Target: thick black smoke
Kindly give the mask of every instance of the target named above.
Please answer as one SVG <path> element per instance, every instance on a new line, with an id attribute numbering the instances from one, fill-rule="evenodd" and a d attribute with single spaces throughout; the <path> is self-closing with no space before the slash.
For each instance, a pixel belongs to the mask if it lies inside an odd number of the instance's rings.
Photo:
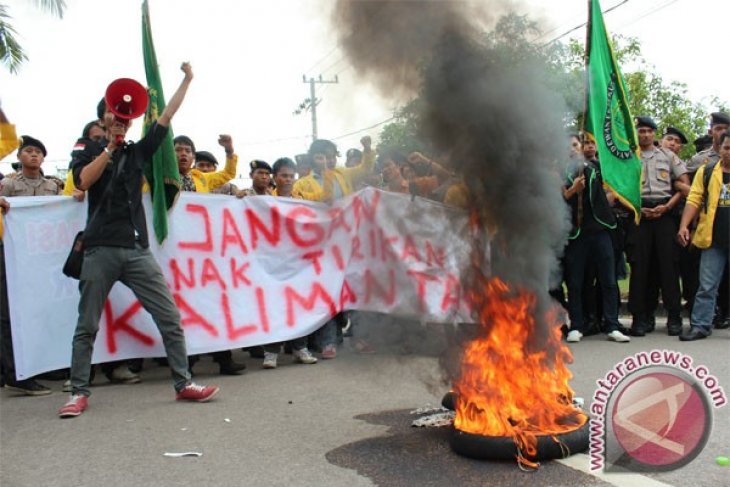
<path id="1" fill-rule="evenodd" d="M 533 335 L 532 348 L 543 348 L 547 328 L 542 316 L 551 303 L 547 292 L 558 268 L 557 255 L 561 253 L 568 230 L 567 210 L 560 191 L 561 163 L 567 157 L 563 119 L 566 110 L 562 98 L 551 90 L 549 69 L 520 31 L 507 29 L 498 38 L 488 33 L 508 11 L 508 3 L 503 1 L 460 2 L 452 1 L 373 1 L 339 0 L 335 6 L 333 23 L 339 34 L 340 44 L 361 80 L 373 82 L 385 96 L 402 102 L 404 96 L 419 97 L 421 137 L 435 147 L 437 153 L 450 155 L 448 163 L 464 180 L 473 195 L 473 207 L 479 214 L 482 224 L 492 236 L 492 274 L 517 287 L 527 288 L 538 295 L 538 332 Z M 444 363 L 452 376 L 455 358 L 452 350 Z"/>

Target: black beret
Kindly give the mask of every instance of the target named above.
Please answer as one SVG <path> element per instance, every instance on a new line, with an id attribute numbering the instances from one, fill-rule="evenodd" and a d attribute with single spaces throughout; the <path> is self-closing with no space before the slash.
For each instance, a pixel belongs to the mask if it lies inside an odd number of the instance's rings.
<path id="1" fill-rule="evenodd" d="M 730 125 L 730 115 L 723 112 L 715 112 L 711 114 L 711 121 L 710 125 L 712 126 L 720 124 L 725 125 Z"/>
<path id="2" fill-rule="evenodd" d="M 18 152 L 22 151 L 26 147 L 35 147 L 41 150 L 44 157 L 48 154 L 45 147 L 41 141 L 32 137 L 27 135 L 20 136 L 19 143 Z"/>
<path id="3" fill-rule="evenodd" d="M 106 105 L 105 98 L 102 98 L 98 104 L 97 107 L 97 117 L 99 120 L 103 120 L 105 111 L 106 111 Z"/>
<path id="4" fill-rule="evenodd" d="M 669 126 L 665 128 L 663 132 L 663 136 L 665 136 L 669 134 L 677 136 L 681 140 L 682 144 L 687 144 L 688 140 L 684 133 L 679 129 L 675 127 Z"/>
<path id="5" fill-rule="evenodd" d="M 180 135 L 180 136 L 175 137 L 173 141 L 174 144 L 179 144 L 186 145 L 190 146 L 193 152 L 196 152 L 194 143 L 193 142 L 190 138 L 184 135 Z"/>
<path id="6" fill-rule="evenodd" d="M 700 152 L 708 148 L 713 144 L 713 140 L 711 135 L 705 135 L 698 138 L 693 141 L 693 145 L 695 146 L 697 152 Z"/>
<path id="7" fill-rule="evenodd" d="M 263 169 L 269 171 L 271 174 L 272 170 L 271 167 L 267 162 L 260 160 L 254 160 L 249 163 L 250 167 L 251 173 L 258 169 Z"/>
<path id="8" fill-rule="evenodd" d="M 639 117 L 635 117 L 636 128 L 637 127 L 648 127 L 656 131 L 657 127 L 657 126 L 655 122 L 651 117 L 645 116 L 637 116 Z"/>
<path id="9" fill-rule="evenodd" d="M 218 161 L 217 160 L 213 154 L 207 151 L 199 151 L 195 153 L 195 157 L 196 161 L 206 161 L 216 166 L 218 165 Z"/>
<path id="10" fill-rule="evenodd" d="M 12 169 L 17 172 L 18 171 L 19 171 L 21 166 L 19 162 L 12 162 L 11 165 Z"/>

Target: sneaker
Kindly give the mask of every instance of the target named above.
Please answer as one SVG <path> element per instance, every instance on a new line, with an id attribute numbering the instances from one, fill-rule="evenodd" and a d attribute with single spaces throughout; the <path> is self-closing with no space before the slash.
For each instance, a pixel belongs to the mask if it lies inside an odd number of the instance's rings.
<path id="1" fill-rule="evenodd" d="M 33 379 L 25 379 L 27 380 L 5 382 L 5 387 L 6 389 L 21 393 L 28 396 L 42 396 L 51 394 L 52 390 L 44 386 Z"/>
<path id="2" fill-rule="evenodd" d="M 607 334 L 609 340 L 612 341 L 623 343 L 631 341 L 630 337 L 627 336 L 622 333 L 618 330 L 615 330 Z"/>
<path id="3" fill-rule="evenodd" d="M 583 335 L 580 331 L 576 330 L 571 330 L 568 334 L 566 340 L 568 342 L 573 343 L 580 342 L 580 341 L 583 336 Z"/>
<path id="4" fill-rule="evenodd" d="M 59 417 L 63 418 L 79 416 L 88 406 L 88 397 L 83 395 L 72 395 L 67 403 L 58 411 Z"/>
<path id="5" fill-rule="evenodd" d="M 293 353 L 295 363 L 310 364 L 316 364 L 318 361 L 307 348 L 304 348 L 300 350 L 294 350 Z"/>
<path id="6" fill-rule="evenodd" d="M 208 401 L 219 392 L 220 388 L 217 386 L 205 386 L 196 384 L 191 382 L 178 392 L 177 391 L 176 400 L 186 400 L 200 402 L 206 402 Z"/>
<path id="7" fill-rule="evenodd" d="M 321 354 L 323 359 L 332 359 L 336 358 L 337 354 L 336 346 L 333 344 L 329 345 L 326 345 L 323 349 Z"/>
<path id="8" fill-rule="evenodd" d="M 264 359 L 262 365 L 264 369 L 273 369 L 277 368 L 277 362 L 278 354 L 269 352 L 264 352 Z"/>
<path id="9" fill-rule="evenodd" d="M 71 392 L 72 390 L 71 382 L 70 379 L 65 381 L 62 387 L 62 391 L 65 392 Z"/>
<path id="10" fill-rule="evenodd" d="M 141 380 L 140 376 L 130 371 L 128 367 L 124 366 L 113 369 L 111 373 L 107 373 L 106 375 L 110 382 L 115 383 L 132 384 L 139 383 Z"/>

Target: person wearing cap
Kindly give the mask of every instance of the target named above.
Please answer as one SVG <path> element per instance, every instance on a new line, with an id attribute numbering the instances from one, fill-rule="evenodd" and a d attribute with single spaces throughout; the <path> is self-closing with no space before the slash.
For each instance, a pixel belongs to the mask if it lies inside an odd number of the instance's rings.
<path id="1" fill-rule="evenodd" d="M 718 136 L 720 162 L 711 166 L 701 165 L 694 179 L 677 234 L 680 245 L 687 246 L 690 242 L 701 251 L 699 274 L 699 285 L 690 319 L 690 330 L 678 338 L 682 341 L 694 341 L 710 336 L 718 290 L 724 268 L 728 265 L 730 250 L 730 129 Z M 699 216 L 699 221 L 696 230 L 693 235 L 688 225 Z M 705 172 L 711 168 L 712 172 L 705 178 Z"/>
<path id="2" fill-rule="evenodd" d="M 360 164 L 362 160 L 362 151 L 355 148 L 351 148 L 346 152 L 346 156 L 345 167 L 350 168 L 354 167 Z"/>
<path id="3" fill-rule="evenodd" d="M 712 140 L 712 145 L 706 149 L 699 152 L 690 160 L 688 167 L 691 179 L 700 168 L 710 163 L 716 162 L 720 160 L 720 136 L 730 128 L 730 115 L 723 112 L 713 112 L 710 117 L 710 128 L 708 134 Z M 721 281 L 717 302 L 717 312 L 713 321 L 715 328 L 722 329 L 730 327 L 730 266 L 726 264 L 722 280 Z M 695 270 L 699 268 L 699 263 L 697 259 L 692 265 Z"/>
<path id="4" fill-rule="evenodd" d="M 78 306 L 79 316 L 72 342 L 71 375 L 72 395 L 57 413 L 62 418 L 75 417 L 87 410 L 93 349 L 105 303 L 112 286 L 119 281 L 130 288 L 157 326 L 164 344 L 174 383 L 177 400 L 203 402 L 209 400 L 220 391 L 217 386 L 204 386 L 193 383 L 188 369 L 185 335 L 181 325 L 181 317 L 158 263 L 150 251 L 146 219 L 142 202 L 142 174 L 166 136 L 173 116 L 181 105 L 193 76 L 192 67 L 184 62 L 181 67 L 185 77 L 163 111 L 140 141 L 118 145 L 116 141 L 125 138 L 132 121 L 118 116 L 106 105 L 104 116 L 107 145 L 88 145 L 82 150 L 74 151 L 72 167 L 76 188 L 88 193 L 88 219 L 84 234 L 84 262 L 79 281 L 80 300 Z"/>
<path id="5" fill-rule="evenodd" d="M 308 176 L 301 178 L 295 183 L 294 188 L 305 199 L 315 201 L 332 201 L 348 195 L 353 192 L 354 185 L 372 172 L 375 162 L 375 152 L 371 149 L 371 137 L 367 136 L 360 139 L 363 146 L 363 158 L 360 165 L 350 168 L 336 167 L 337 157 L 337 147 L 333 142 L 323 139 L 316 140 L 310 145 L 309 154 L 312 164 L 312 171 Z"/>
<path id="6" fill-rule="evenodd" d="M 197 151 L 195 154 L 195 168 L 204 173 L 213 173 L 217 171 L 218 162 L 214 155 L 210 152 L 206 151 Z M 235 196 L 239 189 L 232 183 L 228 182 L 220 187 L 213 190 L 209 193 Z"/>
<path id="7" fill-rule="evenodd" d="M 636 124 L 641 153 L 642 171 L 641 200 L 641 220 L 638 226 L 632 226 L 627 240 L 627 254 L 631 268 L 629 299 L 629 309 L 633 316 L 633 320 L 630 333 L 634 336 L 644 336 L 649 327 L 648 297 L 647 292 L 650 276 L 652 258 L 659 262 L 658 269 L 663 303 L 668 315 L 667 324 L 667 331 L 670 336 L 678 336 L 682 331 L 681 304 L 678 270 L 678 248 L 673 240 L 677 230 L 677 225 L 670 212 L 679 202 L 684 195 L 673 188 L 675 179 L 688 185 L 687 170 L 683 162 L 671 151 L 653 146 L 657 127 L 653 119 L 647 116 L 636 117 Z"/>
<path id="8" fill-rule="evenodd" d="M 684 145 L 688 143 L 688 139 L 682 131 L 676 127 L 668 126 L 663 130 L 663 134 L 661 142 L 662 147 L 671 151 L 678 156 L 680 153 Z"/>
<path id="9" fill-rule="evenodd" d="M 38 139 L 25 135 L 20 138 L 18 145 L 18 158 L 21 166 L 20 171 L 15 177 L 3 179 L 0 183 L 0 194 L 4 203 L 3 208 L 10 204 L 4 198 L 20 196 L 52 196 L 60 194 L 60 190 L 57 184 L 43 177 L 41 170 L 41 166 L 47 153 L 44 144 Z M 51 393 L 50 389 L 40 384 L 33 378 L 18 380 L 15 373 L 15 368 L 7 290 L 7 281 L 5 269 L 5 261 L 3 249 L 0 242 L 0 301 L 0 379 L 7 389 L 33 396 L 46 395 Z"/>
<path id="10" fill-rule="evenodd" d="M 265 195 L 272 195 L 271 181 L 272 183 L 271 176 L 272 170 L 270 165 L 266 162 L 261 160 L 254 160 L 249 163 L 250 171 L 249 175 L 252 180 L 252 184 L 251 188 L 247 188 L 239 191 L 236 196 L 239 198 L 250 196 Z"/>
<path id="11" fill-rule="evenodd" d="M 236 173 L 238 158 L 234 151 L 231 135 L 223 134 L 219 136 L 218 143 L 224 148 L 226 156 L 226 162 L 222 171 L 206 173 L 194 167 L 196 149 L 192 140 L 188 137 L 183 135 L 174 138 L 174 147 L 178 163 L 179 172 L 181 177 L 181 190 L 203 193 L 208 193 L 219 188 L 232 179 L 236 177 Z"/>

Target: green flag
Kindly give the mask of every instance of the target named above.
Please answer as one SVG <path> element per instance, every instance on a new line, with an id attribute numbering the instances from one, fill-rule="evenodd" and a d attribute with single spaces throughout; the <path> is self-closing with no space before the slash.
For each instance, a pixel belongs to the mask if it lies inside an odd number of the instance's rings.
<path id="1" fill-rule="evenodd" d="M 626 207 L 634 210 L 635 222 L 639 222 L 641 203 L 641 186 L 642 164 L 638 154 L 638 138 L 629 107 L 625 83 L 614 54 L 609 37 L 606 31 L 602 13 L 598 0 L 590 0 L 586 53 L 587 88 L 586 93 L 586 111 L 584 119 L 584 131 L 586 135 L 595 140 L 604 181 Z"/>
<path id="2" fill-rule="evenodd" d="M 180 190 L 180 177 L 174 149 L 172 127 L 154 155 L 152 163 L 145 166 L 145 175 L 151 191 L 153 210 L 153 227 L 157 240 L 160 244 L 166 239 L 168 232 L 167 212 L 173 205 Z M 142 4 L 142 20 L 143 54 L 149 98 L 149 103 L 145 117 L 143 131 L 146 134 L 152 124 L 164 110 L 165 102 L 162 85 L 159 73 L 157 59 L 153 43 L 147 0 Z"/>

